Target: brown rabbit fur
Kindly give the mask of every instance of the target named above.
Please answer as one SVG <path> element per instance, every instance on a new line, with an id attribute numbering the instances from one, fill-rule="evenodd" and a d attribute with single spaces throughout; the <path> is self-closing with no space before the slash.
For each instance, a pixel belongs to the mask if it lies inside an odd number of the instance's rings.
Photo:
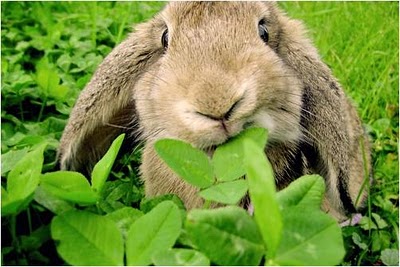
<path id="1" fill-rule="evenodd" d="M 269 130 L 269 139 L 265 151 L 274 169 L 278 188 L 283 188 L 291 181 L 307 173 L 318 173 L 324 177 L 327 185 L 326 195 L 323 208 L 340 220 L 344 219 L 346 214 L 353 213 L 362 201 L 356 202 L 364 180 L 371 172 L 368 140 L 364 135 L 358 115 L 329 69 L 321 60 L 300 22 L 288 18 L 273 2 L 172 2 L 150 21 L 137 26 L 135 31 L 108 55 L 79 97 L 63 135 L 59 151 L 62 169 L 89 171 L 105 152 L 113 139 L 121 132 L 128 132 L 134 141 L 141 140 L 144 144 L 141 172 L 147 196 L 174 193 L 181 197 L 187 208 L 199 207 L 202 203 L 195 189 L 175 175 L 156 154 L 153 147 L 154 142 L 162 138 L 174 138 L 184 140 L 201 149 L 209 150 L 248 127 L 255 126 L 264 127 Z M 364 198 L 366 193 L 364 189 L 360 199 Z M 367 162 L 363 161 L 364 154 Z"/>

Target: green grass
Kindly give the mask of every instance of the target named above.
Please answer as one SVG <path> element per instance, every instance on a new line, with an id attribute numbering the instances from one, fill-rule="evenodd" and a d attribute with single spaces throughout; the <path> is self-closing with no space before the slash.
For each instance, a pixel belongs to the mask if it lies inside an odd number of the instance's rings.
<path id="1" fill-rule="evenodd" d="M 1 2 L 1 79 L 2 187 L 6 180 L 8 168 L 29 149 L 48 142 L 45 157 L 44 171 L 55 170 L 55 155 L 59 140 L 70 111 L 80 91 L 89 80 L 97 66 L 116 44 L 125 38 L 134 25 L 149 18 L 164 6 L 165 2 L 64 2 L 60 3 L 46 2 Z M 344 228 L 344 237 L 349 250 L 343 264 L 381 264 L 381 252 L 388 248 L 398 249 L 398 222 L 399 178 L 398 161 L 399 59 L 399 2 L 280 2 L 279 5 L 283 7 L 291 17 L 303 20 L 323 59 L 329 66 L 357 107 L 366 129 L 370 133 L 374 172 L 374 181 L 370 196 L 371 210 L 375 215 L 367 214 L 366 219 L 371 218 L 371 225 L 364 221 L 361 225 Z M 35 230 L 48 224 L 51 217 L 39 204 L 33 202 L 26 211 L 14 218 L 2 217 L 2 264 L 63 264 L 54 250 L 54 245 Z M 137 177 L 135 165 L 123 164 L 114 174 L 121 184 L 128 183 L 123 175 Z M 38 71 L 56 79 L 60 91 L 50 93 L 40 81 Z M 137 152 L 130 157 L 125 155 L 124 160 L 140 160 Z M 135 206 L 141 199 L 129 199 Z M 13 229 L 13 220 L 17 221 L 17 228 Z M 63 85 L 67 91 L 63 94 Z M 36 242 L 39 235 L 41 242 Z M 141 193 L 140 184 L 137 189 Z M 124 201 L 129 198 L 124 195 Z"/>

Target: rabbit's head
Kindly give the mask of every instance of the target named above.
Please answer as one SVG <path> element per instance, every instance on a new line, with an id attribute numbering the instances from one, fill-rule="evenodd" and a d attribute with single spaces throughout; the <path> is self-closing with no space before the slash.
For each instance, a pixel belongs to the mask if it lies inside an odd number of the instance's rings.
<path id="1" fill-rule="evenodd" d="M 259 126 L 269 129 L 269 143 L 289 142 L 302 138 L 302 90 L 306 87 L 319 87 L 321 77 L 326 77 L 329 70 L 319 59 L 317 52 L 305 34 L 300 22 L 287 18 L 274 2 L 171 2 L 151 20 L 135 27 L 135 31 L 106 57 L 78 99 L 62 137 L 59 153 L 62 168 L 89 171 L 120 132 L 128 132 L 133 140 L 153 141 L 162 138 L 177 138 L 191 143 L 197 147 L 204 149 L 220 144 L 249 126 Z"/>
<path id="2" fill-rule="evenodd" d="M 284 48 L 279 47 L 284 39 L 275 4 L 251 2 L 205 2 L 186 3 L 172 2 L 156 18 L 158 27 L 153 33 L 153 39 L 158 41 L 158 48 L 163 51 L 158 60 L 140 77 L 135 85 L 133 97 L 137 109 L 141 131 L 145 140 L 169 137 L 181 139 L 191 143 L 197 147 L 205 149 L 222 143 L 247 127 L 254 125 L 269 129 L 269 142 L 284 142 L 298 139 L 300 135 L 301 94 L 301 83 L 292 69 L 280 54 Z"/>

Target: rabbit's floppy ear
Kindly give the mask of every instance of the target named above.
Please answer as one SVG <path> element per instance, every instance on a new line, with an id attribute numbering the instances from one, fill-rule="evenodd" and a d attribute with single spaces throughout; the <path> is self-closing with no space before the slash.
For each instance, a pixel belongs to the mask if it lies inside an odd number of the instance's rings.
<path id="1" fill-rule="evenodd" d="M 295 72 L 297 77 L 302 83 L 303 90 L 302 101 L 303 108 L 302 123 L 307 129 L 319 127 L 315 133 L 308 133 L 314 136 L 307 136 L 315 140 L 321 141 L 327 138 L 340 138 L 345 142 L 347 138 L 343 135 L 348 129 L 335 129 L 346 124 L 340 110 L 346 109 L 346 105 L 347 99 L 340 85 L 328 67 L 320 58 L 317 50 L 307 36 L 307 32 L 300 21 L 290 19 L 276 7 L 278 24 L 280 24 L 279 43 L 277 52 L 286 64 Z M 328 132 L 320 132 L 325 127 L 332 127 Z M 306 123 L 312 123 L 314 127 L 306 127 Z M 336 144 L 339 140 L 328 140 Z M 336 148 L 330 148 L 325 151 L 331 151 Z M 338 154 L 334 154 L 337 158 Z"/>
<path id="2" fill-rule="evenodd" d="M 137 118 L 133 96 L 135 83 L 142 73 L 146 71 L 162 55 L 162 49 L 158 36 L 162 26 L 157 17 L 150 21 L 139 25 L 133 33 L 110 53 L 99 66 L 91 80 L 81 93 L 72 111 L 67 125 L 62 136 L 58 154 L 61 169 L 81 171 L 89 173 L 96 162 L 101 158 L 117 135 L 123 132 L 139 135 L 138 131 Z"/>
<path id="3" fill-rule="evenodd" d="M 357 161 L 362 162 L 358 139 L 364 134 L 357 125 L 361 122 L 351 124 L 349 114 L 357 113 L 345 95 L 340 85 L 333 75 L 327 65 L 322 62 L 316 49 L 306 35 L 306 31 L 300 22 L 289 18 L 276 7 L 277 20 L 281 28 L 279 35 L 280 39 L 277 52 L 284 61 L 297 75 L 303 84 L 301 124 L 305 140 L 301 149 L 309 161 L 316 162 L 318 172 L 322 175 L 329 186 L 327 194 L 332 203 L 339 203 L 340 208 L 348 212 L 354 212 L 354 202 L 356 195 L 350 195 L 349 186 L 358 187 L 363 182 L 356 179 L 362 179 L 363 168 L 360 168 L 358 178 L 351 174 L 352 158 L 357 158 Z"/>

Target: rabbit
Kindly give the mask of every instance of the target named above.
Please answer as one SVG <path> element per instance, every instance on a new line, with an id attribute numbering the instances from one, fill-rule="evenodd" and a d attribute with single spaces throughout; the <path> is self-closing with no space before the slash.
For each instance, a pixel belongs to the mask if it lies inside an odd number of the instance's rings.
<path id="1" fill-rule="evenodd" d="M 282 189 L 295 179 L 305 174 L 316 173 L 324 177 L 326 184 L 326 195 L 321 208 L 339 220 L 343 220 L 361 207 L 367 193 L 363 183 L 372 177 L 369 143 L 356 110 L 326 64 L 322 62 L 302 23 L 287 16 L 275 2 L 171 2 L 149 21 L 136 26 L 135 30 L 105 58 L 77 100 L 61 139 L 58 155 L 62 169 L 89 172 L 105 152 L 115 137 L 124 131 L 131 138 L 123 145 L 128 151 L 140 143 L 144 144 L 140 173 L 147 197 L 170 193 L 178 195 L 189 210 L 204 204 L 196 189 L 178 177 L 156 154 L 154 144 L 158 139 L 169 138 L 180 139 L 211 153 L 215 147 L 249 127 L 263 127 L 269 130 L 269 139 L 264 151 L 273 168 L 278 189 Z"/>

